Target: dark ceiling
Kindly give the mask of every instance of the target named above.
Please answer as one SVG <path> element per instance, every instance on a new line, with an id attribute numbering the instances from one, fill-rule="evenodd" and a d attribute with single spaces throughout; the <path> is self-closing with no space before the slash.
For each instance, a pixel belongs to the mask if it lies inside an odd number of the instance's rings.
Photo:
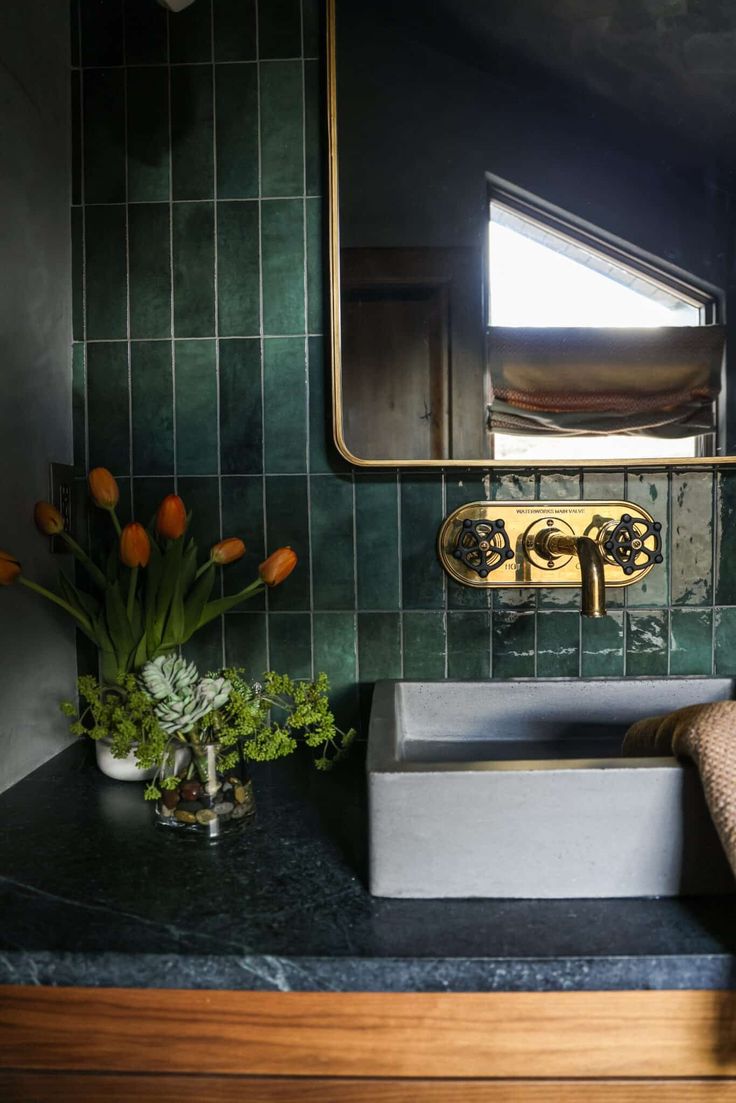
<path id="1" fill-rule="evenodd" d="M 614 104 L 636 118 L 640 124 L 663 128 L 709 160 L 731 168 L 736 161 L 736 0 L 420 0 L 404 0 L 405 13 L 413 10 L 412 19 L 429 20 L 448 43 L 479 60 L 482 53 L 495 61 L 503 57 L 505 69 L 513 62 L 551 74 L 575 91 Z"/>

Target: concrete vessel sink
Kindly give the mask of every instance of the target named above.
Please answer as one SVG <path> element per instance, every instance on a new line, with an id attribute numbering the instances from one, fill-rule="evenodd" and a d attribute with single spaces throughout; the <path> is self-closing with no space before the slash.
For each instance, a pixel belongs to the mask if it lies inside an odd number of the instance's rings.
<path id="1" fill-rule="evenodd" d="M 690 704 L 734 698 L 734 682 L 728 679 L 666 678 L 608 680 L 536 680 L 505 682 L 380 682 L 376 687 L 371 712 L 368 753 L 371 891 L 374 895 L 405 898 L 470 897 L 545 898 L 695 895 L 736 891 L 736 885 L 709 817 L 695 768 L 670 757 L 624 759 L 619 752 L 624 732 L 633 721 Z"/>

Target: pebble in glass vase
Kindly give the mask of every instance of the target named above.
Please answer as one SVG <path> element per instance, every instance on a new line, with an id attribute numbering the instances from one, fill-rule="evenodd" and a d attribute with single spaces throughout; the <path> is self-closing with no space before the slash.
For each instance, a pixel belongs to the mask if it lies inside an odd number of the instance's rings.
<path id="1" fill-rule="evenodd" d="M 253 817 L 255 810 L 252 782 L 244 774 L 242 767 L 221 769 L 218 763 L 220 747 L 215 743 L 206 743 L 197 748 L 179 749 L 175 756 L 169 755 L 161 771 L 159 781 L 162 796 L 156 801 L 155 812 L 157 824 L 187 839 L 217 842 L 223 837 L 232 835 Z"/>

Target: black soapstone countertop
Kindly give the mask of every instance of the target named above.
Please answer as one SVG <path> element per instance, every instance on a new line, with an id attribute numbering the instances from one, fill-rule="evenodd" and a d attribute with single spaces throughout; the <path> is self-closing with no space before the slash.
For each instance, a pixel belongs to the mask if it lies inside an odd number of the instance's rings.
<path id="1" fill-rule="evenodd" d="M 371 898 L 366 888 L 366 825 L 365 788 L 360 757 L 330 775 L 320 775 L 304 762 L 287 761 L 254 770 L 258 816 L 244 831 L 212 848 L 184 841 L 155 826 L 139 785 L 108 780 L 98 772 L 90 745 L 73 745 L 0 797 L 0 982 L 8 984 L 348 991 L 499 991 L 700 988 L 736 988 L 736 897 L 692 899 L 518 901 L 492 900 L 408 901 Z"/>

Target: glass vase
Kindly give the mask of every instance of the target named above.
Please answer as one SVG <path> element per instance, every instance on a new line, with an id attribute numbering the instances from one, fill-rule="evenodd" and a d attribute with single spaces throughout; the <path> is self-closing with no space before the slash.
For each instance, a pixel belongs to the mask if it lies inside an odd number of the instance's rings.
<path id="1" fill-rule="evenodd" d="M 242 829 L 253 817 L 255 808 L 252 783 L 245 773 L 242 761 L 235 767 L 222 768 L 220 760 L 220 746 L 214 742 L 196 746 L 182 745 L 168 753 L 159 774 L 159 786 L 162 796 L 156 801 L 155 812 L 157 825 L 188 839 L 215 842 Z"/>

